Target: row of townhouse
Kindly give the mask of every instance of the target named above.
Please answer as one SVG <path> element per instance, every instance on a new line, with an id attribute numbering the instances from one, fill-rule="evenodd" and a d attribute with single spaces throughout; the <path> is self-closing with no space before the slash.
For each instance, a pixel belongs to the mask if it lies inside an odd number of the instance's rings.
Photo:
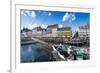
<path id="1" fill-rule="evenodd" d="M 58 24 L 53 24 L 55 25 L 48 25 L 46 29 L 42 28 L 41 27 L 41 26 L 35 28 L 31 30 L 28 30 L 27 28 L 27 32 L 25 28 L 23 28 L 22 33 L 23 35 L 24 33 L 24 37 L 63 37 L 67 38 L 68 40 L 71 39 L 72 35 L 72 31 L 70 27 L 64 27 L 60 28 L 59 29 Z M 25 32 L 26 32 L 26 33 L 25 34 Z M 28 36 L 26 36 L 26 35 L 27 35 Z"/>

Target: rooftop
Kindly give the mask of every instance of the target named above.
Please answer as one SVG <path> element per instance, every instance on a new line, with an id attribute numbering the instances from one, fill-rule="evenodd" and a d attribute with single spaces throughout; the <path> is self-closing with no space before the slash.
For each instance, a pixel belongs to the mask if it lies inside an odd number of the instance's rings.
<path id="1" fill-rule="evenodd" d="M 58 28 L 58 30 L 71 30 L 71 27 L 64 27 L 62 28 Z"/>
<path id="2" fill-rule="evenodd" d="M 55 25 L 48 25 L 47 29 L 48 28 L 58 28 L 58 24 L 53 24 Z"/>
<path id="3" fill-rule="evenodd" d="M 87 25 L 81 26 L 80 25 L 79 29 L 90 29 L 90 28 L 89 24 L 85 24 Z"/>
<path id="4" fill-rule="evenodd" d="M 22 32 L 26 32 L 33 31 L 27 28 L 24 28 L 20 31 Z"/>

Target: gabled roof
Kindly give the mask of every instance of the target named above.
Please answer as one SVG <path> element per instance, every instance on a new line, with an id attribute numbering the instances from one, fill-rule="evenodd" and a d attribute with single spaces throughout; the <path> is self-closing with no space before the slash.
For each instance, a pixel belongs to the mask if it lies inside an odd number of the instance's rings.
<path id="1" fill-rule="evenodd" d="M 58 30 L 71 30 L 71 27 L 64 27 L 62 28 L 58 28 Z"/>
<path id="2" fill-rule="evenodd" d="M 20 31 L 22 32 L 26 32 L 33 31 L 27 28 L 24 28 Z"/>
<path id="3" fill-rule="evenodd" d="M 58 28 L 58 24 L 53 24 L 55 25 L 48 25 L 47 29 L 48 28 Z"/>

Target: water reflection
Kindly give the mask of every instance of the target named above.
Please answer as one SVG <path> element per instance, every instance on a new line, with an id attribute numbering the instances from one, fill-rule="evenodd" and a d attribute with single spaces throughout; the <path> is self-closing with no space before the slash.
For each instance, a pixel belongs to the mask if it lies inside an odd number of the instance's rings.
<path id="1" fill-rule="evenodd" d="M 42 48 L 40 44 L 31 44 L 29 45 L 25 45 L 21 46 L 21 62 L 41 62 L 50 61 L 49 54 L 47 51 L 42 49 L 43 47 Z M 40 49 L 40 47 L 41 47 L 41 48 Z"/>
<path id="2" fill-rule="evenodd" d="M 59 55 L 60 53 L 60 57 L 61 55 L 65 58 L 66 62 L 68 60 L 89 60 L 90 58 L 89 50 L 88 47 L 81 47 L 68 45 L 64 44 L 63 47 L 59 46 L 59 47 L 55 45 L 54 47 L 55 47 L 57 51 L 54 51 L 48 52 L 46 49 L 49 49 L 47 48 L 42 45 L 38 43 L 34 43 L 36 44 L 22 45 L 21 46 L 21 63 L 25 63 L 28 62 L 26 63 L 30 62 L 28 63 L 35 62 L 41 62 L 56 61 L 60 61 L 58 57 Z M 55 52 L 56 52 L 56 54 L 54 53 Z M 58 55 L 58 51 L 59 53 Z"/>

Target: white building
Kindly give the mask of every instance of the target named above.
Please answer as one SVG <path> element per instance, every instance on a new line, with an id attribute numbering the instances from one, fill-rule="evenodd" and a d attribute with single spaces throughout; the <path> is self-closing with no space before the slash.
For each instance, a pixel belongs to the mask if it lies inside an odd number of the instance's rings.
<path id="1" fill-rule="evenodd" d="M 78 30 L 78 34 L 80 38 L 86 40 L 84 39 L 89 39 L 90 35 L 90 31 L 89 24 L 87 24 L 87 25 L 79 27 Z"/>
<path id="2" fill-rule="evenodd" d="M 32 28 L 32 33 L 33 37 L 39 37 L 46 36 L 46 29 L 44 29 L 39 26 L 40 27 L 37 27 L 33 29 Z"/>
<path id="3" fill-rule="evenodd" d="M 54 37 L 57 37 L 58 35 L 57 28 L 58 30 L 58 24 L 53 24 L 55 25 L 49 25 L 47 28 L 47 36 L 52 37 L 50 36 Z"/>

